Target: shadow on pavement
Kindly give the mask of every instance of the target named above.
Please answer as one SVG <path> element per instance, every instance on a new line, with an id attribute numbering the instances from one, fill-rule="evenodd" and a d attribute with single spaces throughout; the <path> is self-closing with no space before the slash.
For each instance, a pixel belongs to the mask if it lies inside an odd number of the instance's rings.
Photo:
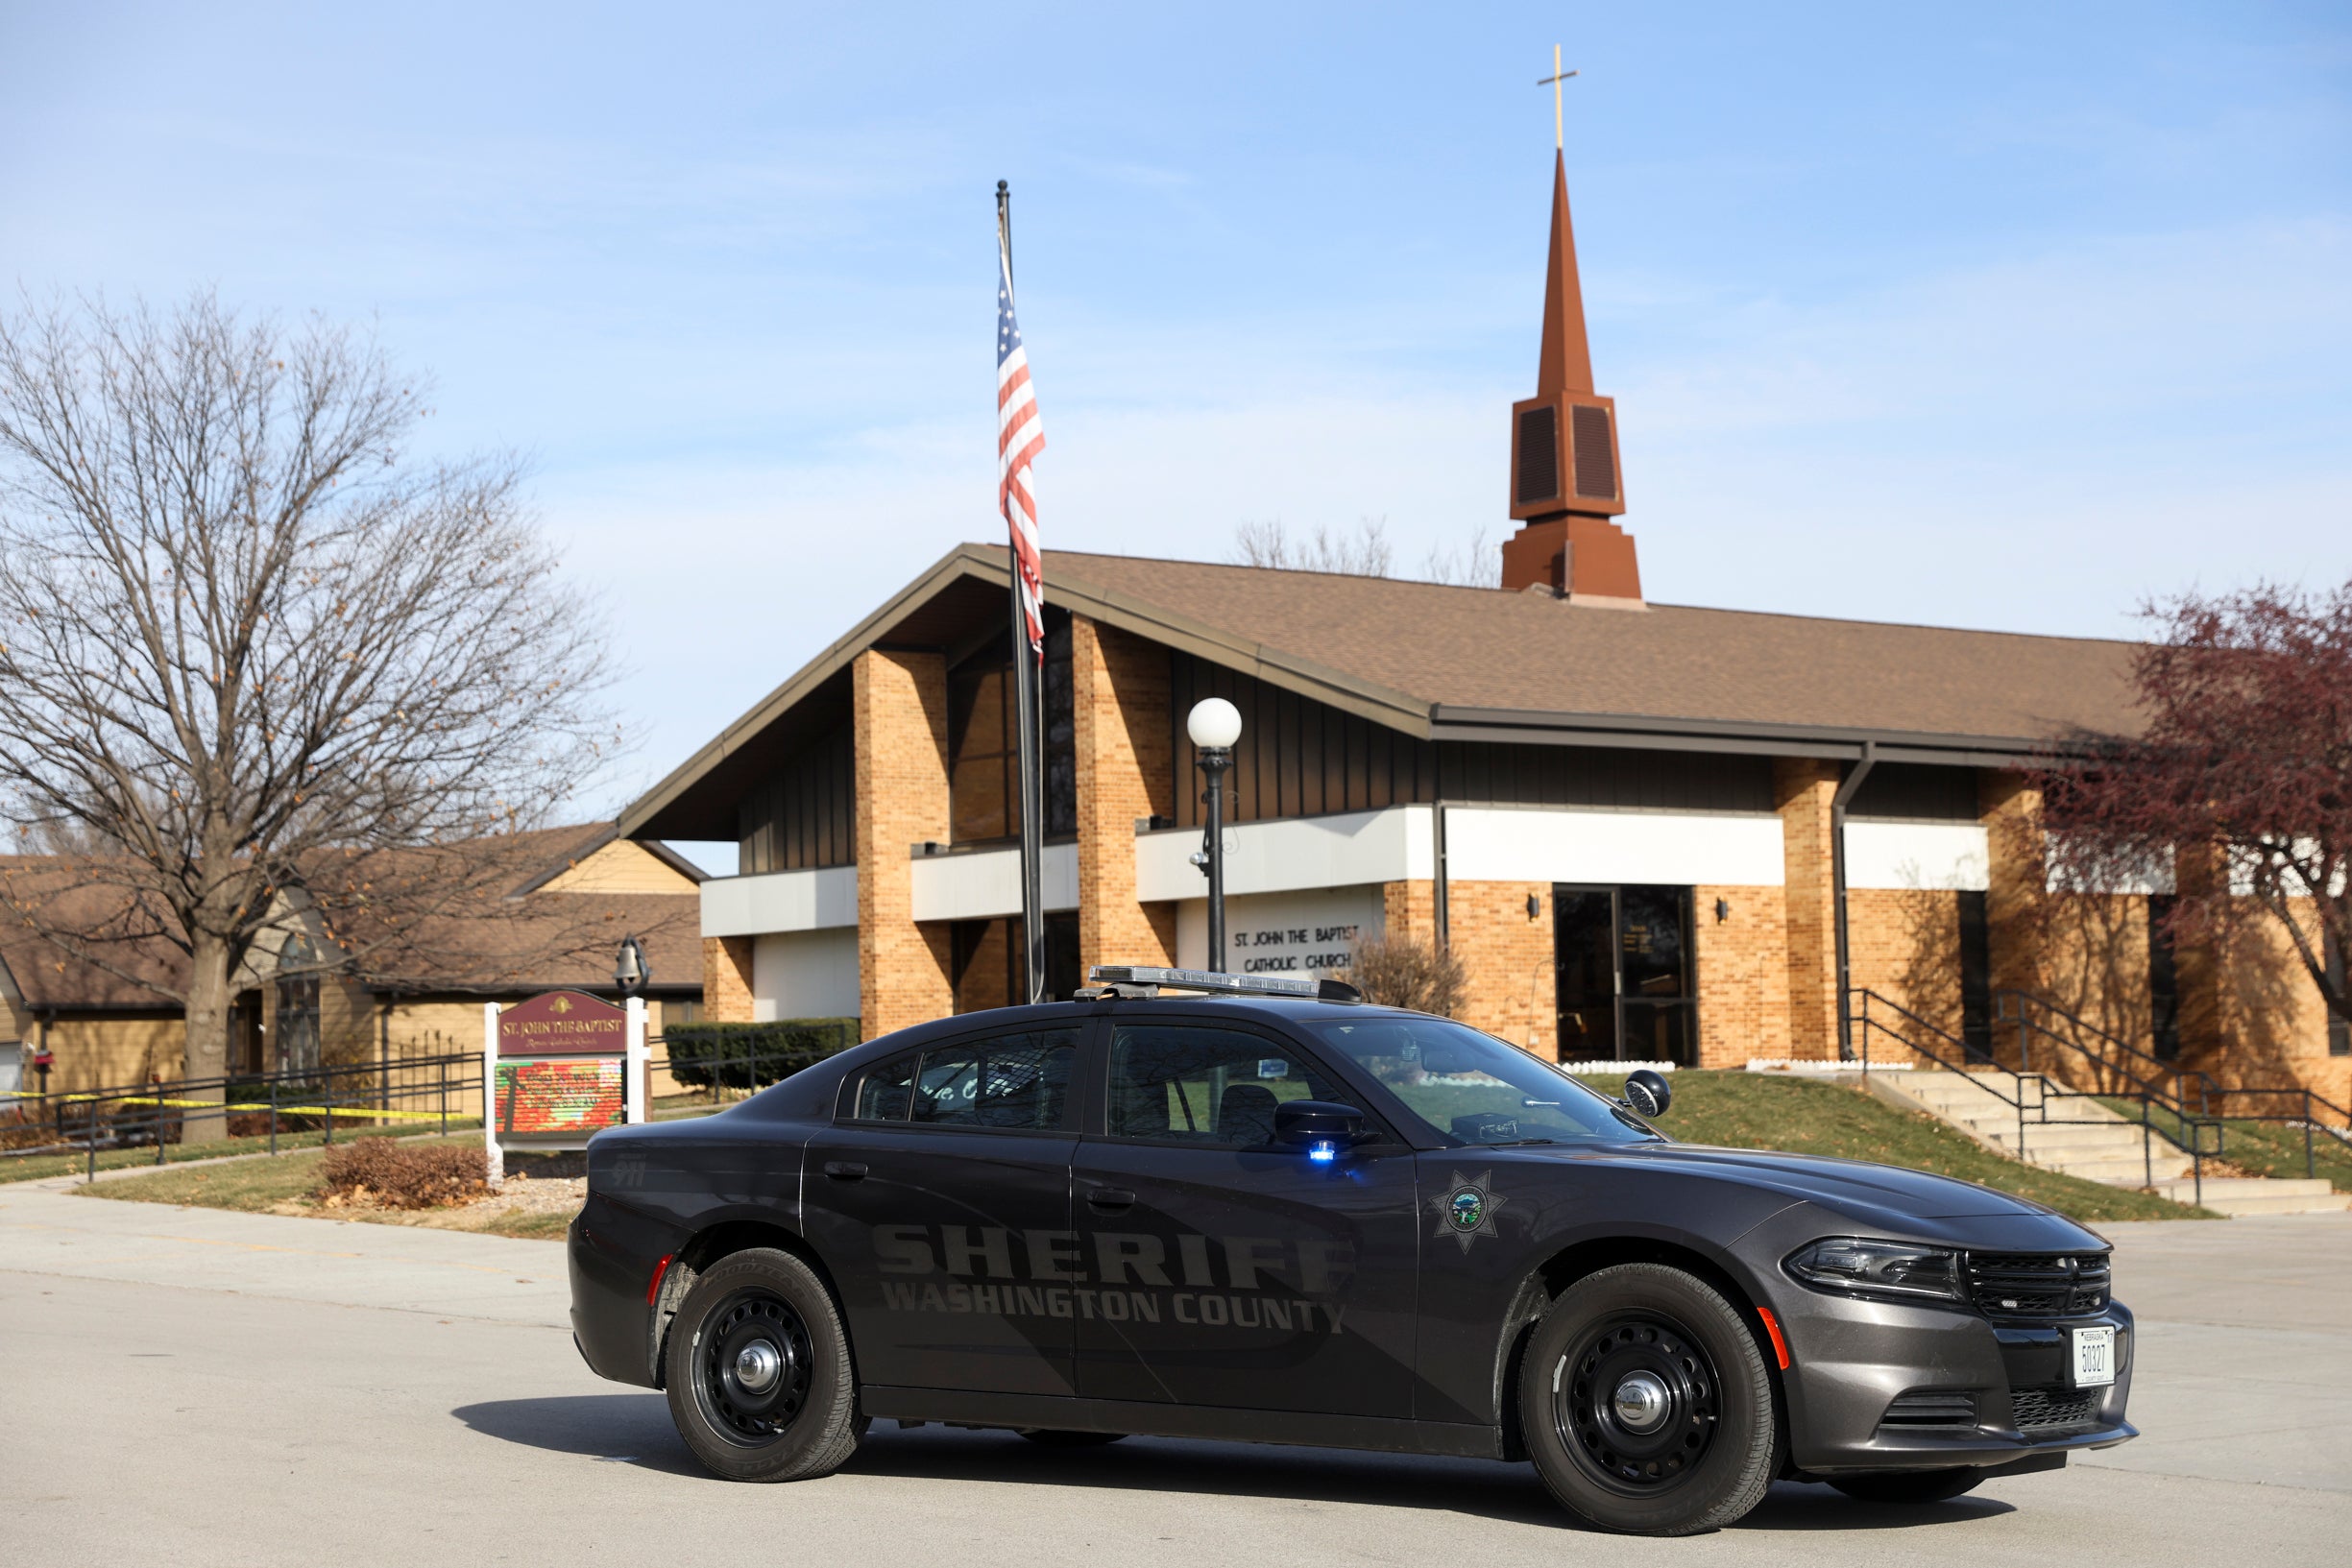
<path id="1" fill-rule="evenodd" d="M 878 1421 L 842 1473 L 939 1481 L 1093 1487 L 1361 1504 L 1442 1510 L 1533 1526 L 1579 1529 L 1579 1522 L 1555 1505 L 1527 1464 L 1332 1450 L 1139 1438 L 1097 1448 L 1047 1448 L 1003 1431 L 967 1431 L 934 1425 L 909 1431 Z M 701 1480 L 711 1480 L 675 1434 L 664 1396 L 649 1392 L 485 1402 L 452 1411 L 470 1429 L 505 1441 Z M 2012 1511 L 2010 1504 L 1975 1496 L 1926 1506 L 1863 1505 L 1823 1486 L 1780 1484 L 1736 1529 L 1777 1531 L 1890 1530 L 1982 1519 Z"/>
<path id="2" fill-rule="evenodd" d="M 655 1392 L 629 1394 L 598 1394 L 485 1402 L 457 1408 L 449 1412 L 474 1432 L 521 1445 L 601 1460 L 631 1462 L 643 1468 L 695 1479 L 715 1481 L 678 1438 L 665 1396 Z"/>

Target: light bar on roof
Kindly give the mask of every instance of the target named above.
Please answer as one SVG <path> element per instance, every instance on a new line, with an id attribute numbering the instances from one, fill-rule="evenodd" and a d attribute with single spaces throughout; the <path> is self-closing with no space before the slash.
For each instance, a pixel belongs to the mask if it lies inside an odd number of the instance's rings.
<path id="1" fill-rule="evenodd" d="M 1262 975 L 1237 976 L 1224 973 L 1149 966 L 1097 966 L 1090 968 L 1089 978 L 1096 984 L 1152 986 L 1221 994 L 1280 996 L 1335 1001 L 1360 1001 L 1363 998 L 1357 988 L 1338 980 L 1292 978 Z"/>

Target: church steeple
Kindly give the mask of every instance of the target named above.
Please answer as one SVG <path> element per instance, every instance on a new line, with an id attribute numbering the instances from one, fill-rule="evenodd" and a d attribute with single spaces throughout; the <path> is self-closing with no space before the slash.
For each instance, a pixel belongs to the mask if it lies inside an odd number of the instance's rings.
<path id="1" fill-rule="evenodd" d="M 1537 393 L 1539 398 L 1568 392 L 1591 394 L 1593 384 L 1564 173 L 1564 153 L 1556 153 L 1555 180 Z"/>
<path id="2" fill-rule="evenodd" d="M 1513 404 L 1511 516 L 1524 524 L 1503 546 L 1503 588 L 1515 590 L 1544 586 L 1574 600 L 1637 607 L 1642 600 L 1634 541 L 1610 519 L 1624 512 L 1612 399 L 1594 393 L 1564 171 L 1564 153 L 1557 155 L 1536 397 Z"/>

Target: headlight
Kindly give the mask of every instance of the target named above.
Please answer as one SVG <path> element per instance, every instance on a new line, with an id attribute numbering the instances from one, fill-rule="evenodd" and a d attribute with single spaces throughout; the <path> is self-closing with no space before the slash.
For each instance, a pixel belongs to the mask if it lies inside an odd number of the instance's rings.
<path id="1" fill-rule="evenodd" d="M 1828 1238 L 1813 1242 L 1787 1257 L 1783 1266 L 1798 1280 L 1817 1288 L 1864 1295 L 1964 1300 L 1958 1252 L 1950 1249 L 1855 1238 Z"/>

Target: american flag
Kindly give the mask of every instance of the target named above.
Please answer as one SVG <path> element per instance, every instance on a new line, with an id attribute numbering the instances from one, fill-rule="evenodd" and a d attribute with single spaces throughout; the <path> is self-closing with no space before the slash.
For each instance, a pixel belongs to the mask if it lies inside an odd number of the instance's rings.
<path id="1" fill-rule="evenodd" d="M 1008 248 L 1000 234 L 999 411 L 1000 507 L 1008 524 L 1020 604 L 1032 651 L 1042 660 L 1042 566 L 1030 466 L 1045 443 L 1025 350 L 1015 316 Z"/>

